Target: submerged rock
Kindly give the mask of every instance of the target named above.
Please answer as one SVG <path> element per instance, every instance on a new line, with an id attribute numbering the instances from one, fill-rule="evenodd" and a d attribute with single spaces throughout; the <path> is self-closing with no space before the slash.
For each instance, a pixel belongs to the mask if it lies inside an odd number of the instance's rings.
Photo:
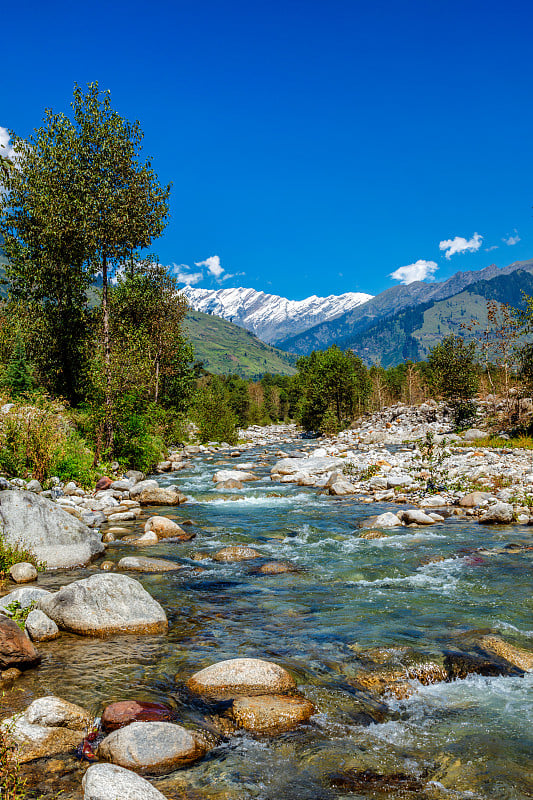
<path id="1" fill-rule="evenodd" d="M 167 722 L 132 722 L 131 724 L 113 731 L 98 746 L 98 756 L 102 759 L 126 768 L 155 775 L 168 774 L 179 767 L 197 760 L 205 753 L 205 747 L 195 735 L 181 726 Z"/>
<path id="2" fill-rule="evenodd" d="M 240 546 L 229 546 L 217 552 L 213 557 L 217 562 L 238 562 L 248 560 L 250 560 L 261 557 L 261 553 L 254 549 L 246 546 Z"/>
<path id="3" fill-rule="evenodd" d="M 68 568 L 87 564 L 105 549 L 99 535 L 59 506 L 41 495 L 24 491 L 3 491 L 0 496 L 0 519 L 2 523 L 2 535 L 7 544 L 12 546 L 19 545 L 30 549 L 38 561 L 44 562 L 48 569 Z"/>
<path id="4" fill-rule="evenodd" d="M 219 470 L 214 473 L 212 480 L 215 483 L 230 481 L 236 481 L 240 483 L 257 480 L 257 477 L 253 473 L 239 470 Z"/>
<path id="5" fill-rule="evenodd" d="M 231 710 L 231 716 L 236 725 L 251 732 L 272 734 L 288 731 L 309 720 L 315 710 L 314 704 L 302 697 L 277 695 L 263 695 L 250 697 L 242 697 L 235 700 Z"/>
<path id="6" fill-rule="evenodd" d="M 449 652 L 445 654 L 444 665 L 447 671 L 449 680 L 463 679 L 472 674 L 477 674 L 485 676 L 524 676 L 524 670 L 497 656 L 483 656 L 460 652 Z"/>
<path id="7" fill-rule="evenodd" d="M 200 695 L 220 699 L 228 699 L 243 696 L 252 696 L 270 694 L 282 694 L 294 690 L 296 686 L 294 679 L 285 669 L 274 663 L 259 659 L 247 658 L 237 658 L 216 663 L 196 673 L 188 680 L 186 684 L 190 691 Z"/>
<path id="8" fill-rule="evenodd" d="M 174 715 L 171 709 L 160 703 L 156 703 L 143 701 L 126 700 L 112 703 L 105 708 L 102 714 L 101 722 L 103 729 L 109 732 L 125 726 L 135 721 L 168 721 L 172 719 Z"/>
<path id="9" fill-rule="evenodd" d="M 289 573 L 295 573 L 300 571 L 296 564 L 286 561 L 271 561 L 260 566 L 256 571 L 258 574 L 269 575 L 273 575 Z"/>
<path id="10" fill-rule="evenodd" d="M 157 559 L 138 556 L 123 557 L 118 563 L 118 569 L 142 572 L 165 572 L 176 571 L 182 568 L 183 565 L 164 559 Z"/>
<path id="11" fill-rule="evenodd" d="M 166 800 L 164 796 L 145 779 L 130 770 L 113 764 L 99 763 L 90 766 L 83 778 L 82 785 L 84 792 L 83 800 Z"/>
<path id="12" fill-rule="evenodd" d="M 515 666 L 526 671 L 533 671 L 533 652 L 512 645 L 496 636 L 483 636 L 480 640 L 480 645 L 483 649 L 487 650 L 504 659 Z"/>
<path id="13" fill-rule="evenodd" d="M 80 634 L 99 636 L 115 633 L 157 633 L 167 631 L 168 623 L 164 610 L 146 591 L 138 581 L 127 576 L 114 574 L 98 574 L 67 585 L 54 594 L 39 601 L 39 608 L 57 624 L 61 629 Z"/>

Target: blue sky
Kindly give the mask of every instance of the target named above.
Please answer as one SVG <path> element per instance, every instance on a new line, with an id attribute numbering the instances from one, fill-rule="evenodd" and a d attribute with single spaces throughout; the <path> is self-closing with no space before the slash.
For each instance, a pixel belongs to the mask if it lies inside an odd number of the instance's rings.
<path id="1" fill-rule="evenodd" d="M 531 36 L 533 13 L 531 2 L 450 1 L 360 2 L 356 0 L 244 2 L 122 2 L 23 2 L 3 13 L 0 125 L 25 136 L 40 124 L 45 107 L 67 112 L 74 84 L 96 80 L 112 93 L 113 106 L 127 118 L 139 120 L 145 133 L 145 147 L 162 182 L 172 181 L 171 222 L 152 249 L 161 259 L 203 287 L 250 286 L 294 298 L 350 291 L 380 292 L 397 281 L 424 275 L 440 280 L 456 272 L 533 257 L 533 125 Z"/>

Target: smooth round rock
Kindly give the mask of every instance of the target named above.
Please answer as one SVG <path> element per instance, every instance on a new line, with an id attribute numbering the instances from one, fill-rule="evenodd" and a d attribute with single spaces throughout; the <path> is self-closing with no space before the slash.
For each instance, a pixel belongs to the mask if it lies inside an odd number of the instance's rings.
<path id="1" fill-rule="evenodd" d="M 180 538 L 188 535 L 178 524 L 166 517 L 162 516 L 152 516 L 146 521 L 144 528 L 145 533 L 152 531 L 157 535 L 159 539 L 172 538 Z"/>
<path id="2" fill-rule="evenodd" d="M 128 576 L 115 574 L 96 574 L 63 587 L 57 592 L 39 601 L 39 608 L 57 624 L 60 629 L 79 634 L 102 636 L 113 633 L 154 633 L 165 632 L 168 627 L 167 617 L 162 607 L 151 596 L 138 581 Z"/>
<path id="3" fill-rule="evenodd" d="M 252 548 L 244 546 L 229 546 L 217 552 L 213 557 L 215 561 L 222 562 L 239 562 L 247 560 L 250 560 L 261 557 L 261 553 Z"/>
<path id="4" fill-rule="evenodd" d="M 180 726 L 167 722 L 134 722 L 129 725 L 115 730 L 102 741 L 98 748 L 98 756 L 102 759 L 135 771 L 156 775 L 167 774 L 181 766 L 195 761 L 205 753 L 205 749 L 197 738 L 191 732 Z"/>
<path id="5" fill-rule="evenodd" d="M 266 575 L 273 575 L 299 572 L 298 567 L 290 562 L 286 561 L 273 561 L 262 564 L 257 571 L 258 573 Z"/>
<path id="6" fill-rule="evenodd" d="M 125 726 L 136 721 L 167 721 L 172 719 L 174 715 L 171 709 L 160 703 L 156 703 L 143 701 L 126 700 L 112 703 L 105 708 L 102 714 L 101 722 L 103 729 L 109 732 Z"/>
<path id="7" fill-rule="evenodd" d="M 82 731 L 91 723 L 91 715 L 82 707 L 64 700 L 58 697 L 52 695 L 39 698 L 33 701 L 27 708 L 24 713 L 26 720 L 33 725 L 38 725 L 46 727 L 56 727 L 67 728 L 71 730 Z"/>
<path id="8" fill-rule="evenodd" d="M 222 699 L 228 699 L 243 696 L 251 696 L 269 694 L 282 694 L 295 689 L 296 685 L 292 677 L 286 670 L 275 663 L 253 658 L 237 658 L 216 663 L 194 674 L 186 683 L 189 690 L 199 695 Z"/>
<path id="9" fill-rule="evenodd" d="M 273 734 L 288 731 L 309 720 L 315 710 L 314 705 L 305 698 L 279 695 L 264 695 L 253 697 L 242 697 L 234 701 L 231 714 L 235 723 L 240 727 L 252 732 Z"/>
<path id="10" fill-rule="evenodd" d="M 118 569 L 142 572 L 166 572 L 175 571 L 181 569 L 183 565 L 164 559 L 156 559 L 145 557 L 130 556 L 122 558 L 118 563 Z"/>
<path id="11" fill-rule="evenodd" d="M 25 624 L 25 630 L 33 642 L 49 641 L 57 638 L 61 635 L 59 629 L 55 622 L 51 619 L 39 609 L 33 609 L 28 615 Z"/>
<path id="12" fill-rule="evenodd" d="M 84 800 L 166 800 L 164 796 L 145 779 L 130 770 L 111 764 L 100 763 L 91 765 L 85 774 L 82 781 L 83 795 Z"/>
<path id="13" fill-rule="evenodd" d="M 9 732 L 9 736 L 17 744 L 17 756 L 19 763 L 23 764 L 34 760 L 71 751 L 79 745 L 83 738 L 83 732 L 79 730 L 72 730 L 65 727 L 51 727 L 29 723 L 24 714 L 18 714 L 1 723 Z"/>
<path id="14" fill-rule="evenodd" d="M 145 533 L 139 537 L 131 535 L 132 536 L 126 536 L 121 539 L 122 543 L 131 544 L 137 546 L 149 546 L 154 545 L 159 543 L 159 539 L 154 531 L 150 531 Z"/>
<path id="15" fill-rule="evenodd" d="M 37 570 L 34 565 L 28 562 L 20 562 L 11 566 L 9 570 L 10 577 L 14 582 L 19 584 L 32 582 L 36 580 L 38 575 Z"/>
<path id="16" fill-rule="evenodd" d="M 37 665 L 41 659 L 32 642 L 25 632 L 23 632 L 15 622 L 7 617 L 0 615 L 0 670 L 6 670 L 12 667 L 23 669 L 28 667 Z"/>

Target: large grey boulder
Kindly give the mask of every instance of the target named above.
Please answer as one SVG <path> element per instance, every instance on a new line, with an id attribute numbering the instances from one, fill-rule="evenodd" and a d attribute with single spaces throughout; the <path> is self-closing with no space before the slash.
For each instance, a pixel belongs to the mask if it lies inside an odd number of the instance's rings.
<path id="1" fill-rule="evenodd" d="M 195 761 L 205 753 L 205 747 L 193 733 L 179 725 L 167 722 L 134 722 L 125 727 L 115 730 L 102 741 L 98 748 L 98 757 L 105 760 L 126 768 L 155 775 L 167 774 L 184 765 Z"/>
<path id="2" fill-rule="evenodd" d="M 91 723 L 91 715 L 82 707 L 55 696 L 51 695 L 38 698 L 31 703 L 24 712 L 24 716 L 28 723 L 48 727 L 60 727 L 83 732 Z"/>
<path id="3" fill-rule="evenodd" d="M 295 689 L 296 685 L 291 675 L 282 667 L 274 663 L 259 659 L 247 658 L 237 658 L 216 663 L 194 674 L 187 682 L 187 687 L 193 692 L 200 695 L 221 699 L 269 694 L 282 694 Z"/>
<path id="4" fill-rule="evenodd" d="M 48 499 L 32 492 L 10 490 L 0 493 L 0 526 L 4 540 L 11 546 L 20 545 L 31 550 L 38 560 L 45 563 L 48 569 L 69 568 L 86 564 L 105 549 L 100 535 Z"/>
<path id="5" fill-rule="evenodd" d="M 0 598 L 0 609 L 7 610 L 8 606 L 14 603 L 18 603 L 21 609 L 29 607 L 32 603 L 36 603 L 44 597 L 50 596 L 52 594 L 50 591 L 36 587 L 27 587 L 23 586 L 16 589 Z"/>
<path id="6" fill-rule="evenodd" d="M 141 493 L 145 490 L 156 490 L 160 487 L 156 480 L 150 479 L 142 480 L 134 484 L 129 490 L 130 498 L 134 499 L 139 497 Z"/>
<path id="7" fill-rule="evenodd" d="M 83 795 L 84 800 L 166 800 L 164 796 L 145 779 L 134 772 L 114 764 L 100 763 L 91 765 L 85 774 L 82 781 Z"/>
<path id="8" fill-rule="evenodd" d="M 62 629 L 73 633 L 97 636 L 103 636 L 114 633 L 157 633 L 167 631 L 168 623 L 165 612 L 158 602 L 153 599 L 138 581 L 128 576 L 115 574 L 97 574 L 62 587 L 58 592 L 39 601 L 38 607 Z"/>
<path id="9" fill-rule="evenodd" d="M 6 719 L 0 726 L 9 732 L 9 736 L 17 746 L 17 755 L 19 763 L 25 763 L 42 758 L 48 758 L 53 755 L 69 752 L 80 744 L 84 736 L 83 731 L 70 729 L 65 727 L 51 727 L 44 725 L 33 724 L 28 721 L 24 714 Z"/>
<path id="10" fill-rule="evenodd" d="M 479 523 L 488 524 L 509 524 L 513 522 L 513 506 L 510 504 L 502 502 L 497 502 L 488 507 L 487 511 L 484 514 L 479 520 Z"/>

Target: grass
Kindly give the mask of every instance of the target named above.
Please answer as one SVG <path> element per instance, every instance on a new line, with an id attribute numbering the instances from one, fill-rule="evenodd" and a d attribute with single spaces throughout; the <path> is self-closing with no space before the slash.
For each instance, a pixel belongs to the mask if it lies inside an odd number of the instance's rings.
<path id="1" fill-rule="evenodd" d="M 37 560 L 31 550 L 22 547 L 17 544 L 13 546 L 9 545 L 4 539 L 0 531 L 0 579 L 8 575 L 10 567 L 17 563 L 28 562 L 34 565 L 39 572 L 45 570 L 45 565 Z"/>
<path id="2" fill-rule="evenodd" d="M 246 330 L 219 317 L 196 311 L 189 311 L 184 322 L 184 330 L 194 347 L 195 360 L 202 361 L 207 370 L 215 374 L 236 374 L 244 378 L 255 379 L 268 372 L 274 375 L 293 375 L 297 372 L 293 365 L 294 357 L 266 344 Z"/>
<path id="3" fill-rule="evenodd" d="M 533 438 L 528 436 L 518 436 L 505 439 L 495 435 L 493 436 L 488 436 L 482 439 L 478 439 L 472 442 L 460 442 L 454 443 L 454 446 L 463 447 L 483 448 L 506 449 L 533 449 Z"/>

